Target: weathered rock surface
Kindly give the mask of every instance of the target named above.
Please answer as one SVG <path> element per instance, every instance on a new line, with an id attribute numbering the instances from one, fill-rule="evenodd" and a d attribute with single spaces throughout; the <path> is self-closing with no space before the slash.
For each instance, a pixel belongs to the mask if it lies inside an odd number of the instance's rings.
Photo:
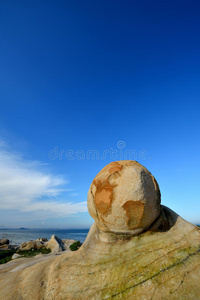
<path id="1" fill-rule="evenodd" d="M 138 163 L 127 161 L 119 162 L 110 164 L 98 174 L 90 188 L 88 198 L 88 208 L 95 220 L 83 245 L 78 251 L 65 253 L 57 257 L 44 257 L 37 259 L 19 259 L 0 266 L 0 299 L 9 300 L 13 299 L 18 300 L 32 299 L 37 300 L 64 300 L 69 299 L 84 300 L 99 299 L 156 300 L 163 299 L 170 300 L 191 299 L 195 300 L 200 299 L 200 229 L 186 221 L 168 208 L 160 204 L 159 188 L 152 175 Z M 134 170 L 125 170 L 131 168 Z"/>

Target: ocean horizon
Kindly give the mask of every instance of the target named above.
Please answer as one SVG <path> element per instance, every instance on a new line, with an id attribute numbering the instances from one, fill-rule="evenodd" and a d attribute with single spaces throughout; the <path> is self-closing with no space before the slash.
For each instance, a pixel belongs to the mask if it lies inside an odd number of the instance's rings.
<path id="1" fill-rule="evenodd" d="M 47 228 L 19 228 L 15 229 L 11 228 L 0 228 L 0 239 L 5 238 L 9 239 L 10 243 L 11 244 L 16 245 L 20 245 L 21 243 L 33 240 L 37 240 L 39 238 L 45 238 L 50 239 L 52 235 L 55 235 L 61 239 L 71 239 L 78 240 L 82 243 L 83 243 L 89 231 L 89 229 L 69 229 Z"/>

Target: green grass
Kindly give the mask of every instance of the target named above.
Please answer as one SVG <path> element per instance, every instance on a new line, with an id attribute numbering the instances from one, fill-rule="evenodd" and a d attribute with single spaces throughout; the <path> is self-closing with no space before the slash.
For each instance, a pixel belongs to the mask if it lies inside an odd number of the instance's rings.
<path id="1" fill-rule="evenodd" d="M 28 250 L 10 250 L 0 251 L 0 264 L 6 263 L 10 261 L 12 259 L 12 255 L 15 253 L 19 254 L 23 257 L 31 257 L 36 256 L 36 255 L 41 253 L 42 254 L 47 254 L 51 252 L 51 250 L 47 248 L 41 248 L 43 249 L 35 250 L 34 249 Z"/>
<path id="2" fill-rule="evenodd" d="M 0 264 L 6 263 L 11 260 L 12 255 L 17 251 L 14 250 L 3 250 L 5 251 L 0 251 Z"/>
<path id="3" fill-rule="evenodd" d="M 72 251 L 76 251 L 80 248 L 82 244 L 81 245 L 80 241 L 76 241 L 78 242 L 74 242 L 71 246 L 70 244 L 70 250 Z"/>
<path id="4" fill-rule="evenodd" d="M 36 255 L 41 253 L 42 254 L 47 254 L 51 252 L 51 250 L 47 248 L 43 248 L 38 250 L 37 249 L 25 250 L 20 250 L 20 249 L 16 251 L 16 253 L 23 256 L 24 257 L 29 257 L 36 256 Z"/>

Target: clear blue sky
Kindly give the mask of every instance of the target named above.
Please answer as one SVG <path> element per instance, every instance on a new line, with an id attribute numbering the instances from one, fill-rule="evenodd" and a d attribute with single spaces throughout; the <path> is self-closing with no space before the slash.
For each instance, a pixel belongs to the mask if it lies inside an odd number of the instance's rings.
<path id="1" fill-rule="evenodd" d="M 162 196 L 162 203 L 193 223 L 200 223 L 200 194 L 199 190 L 200 178 L 200 40 L 200 2 L 192 0 L 155 1 L 83 0 L 65 1 L 9 0 L 0 2 L 0 153 L 0 226 L 19 227 L 31 227 L 88 228 L 93 222 L 88 213 L 86 205 L 88 189 L 92 180 L 102 167 L 113 160 L 129 158 L 135 159 L 149 169 L 159 183 Z"/>

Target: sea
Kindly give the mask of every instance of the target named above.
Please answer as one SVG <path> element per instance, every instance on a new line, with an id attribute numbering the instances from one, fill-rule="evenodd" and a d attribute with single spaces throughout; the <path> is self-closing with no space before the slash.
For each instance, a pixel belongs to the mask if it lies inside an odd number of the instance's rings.
<path id="1" fill-rule="evenodd" d="M 82 243 L 83 243 L 90 229 L 40 229 L 6 229 L 0 228 L 0 239 L 5 238 L 9 239 L 11 245 L 20 245 L 24 242 L 30 241 L 32 240 L 36 240 L 39 238 L 45 238 L 50 239 L 52 235 L 55 235 L 61 239 L 73 239 L 78 241 L 78 240 Z"/>

